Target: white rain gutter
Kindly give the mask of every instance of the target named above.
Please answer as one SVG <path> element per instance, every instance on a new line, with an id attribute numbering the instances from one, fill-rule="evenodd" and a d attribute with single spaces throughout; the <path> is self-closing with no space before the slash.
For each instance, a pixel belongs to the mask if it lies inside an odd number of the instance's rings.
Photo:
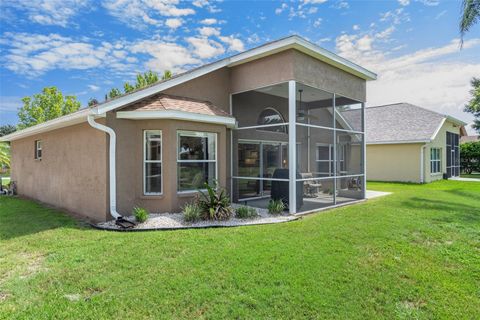
<path id="1" fill-rule="evenodd" d="M 110 213 L 114 219 L 118 219 L 122 217 L 116 210 L 116 157 L 115 159 L 116 151 L 116 135 L 112 128 L 106 126 L 98 123 L 94 121 L 94 114 L 89 114 L 87 118 L 89 124 L 94 128 L 104 132 L 109 135 L 109 189 L 110 209 Z"/>

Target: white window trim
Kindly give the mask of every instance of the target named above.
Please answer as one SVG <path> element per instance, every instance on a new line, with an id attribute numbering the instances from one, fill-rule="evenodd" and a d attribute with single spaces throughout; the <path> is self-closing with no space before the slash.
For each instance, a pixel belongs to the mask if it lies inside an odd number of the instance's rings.
<path id="1" fill-rule="evenodd" d="M 35 140 L 35 160 L 42 160 L 43 151 L 42 146 L 42 140 Z M 41 154 L 39 155 L 39 150 Z"/>
<path id="2" fill-rule="evenodd" d="M 143 195 L 148 196 L 158 196 L 163 195 L 163 189 L 164 191 L 163 182 L 163 166 L 163 134 L 162 130 L 156 129 L 146 129 L 144 130 L 143 131 Z M 146 164 L 148 163 L 160 163 L 161 165 L 161 191 L 160 193 L 156 192 L 146 192 Z M 148 131 L 159 131 L 160 133 L 160 143 L 161 145 L 160 160 L 146 160 L 146 135 Z"/>
<path id="3" fill-rule="evenodd" d="M 430 147 L 430 173 L 433 175 L 437 175 L 442 174 L 442 155 L 441 148 L 436 147 L 432 147 L 431 149 Z M 438 158 L 434 159 L 432 159 L 432 153 L 434 150 L 438 151 Z M 434 163 L 438 163 L 438 171 L 432 171 L 432 164 Z"/>
<path id="4" fill-rule="evenodd" d="M 176 149 L 177 171 L 177 194 L 185 194 L 196 193 L 199 191 L 206 191 L 206 189 L 199 189 L 179 190 L 180 184 L 179 186 L 178 165 L 180 163 L 215 163 L 215 175 L 214 180 L 218 180 L 218 134 L 215 132 L 202 131 L 182 130 L 177 130 L 177 144 Z M 185 136 L 194 137 L 198 137 L 198 134 L 205 134 L 206 138 L 208 134 L 213 134 L 215 138 L 215 160 L 183 160 L 179 159 L 180 137 L 181 135 Z"/>

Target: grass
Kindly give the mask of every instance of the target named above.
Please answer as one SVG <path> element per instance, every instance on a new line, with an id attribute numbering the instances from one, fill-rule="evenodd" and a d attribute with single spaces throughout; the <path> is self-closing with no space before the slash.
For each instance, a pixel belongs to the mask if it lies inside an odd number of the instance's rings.
<path id="1" fill-rule="evenodd" d="M 283 224 L 234 228 L 132 233 L 117 233 L 93 230 L 78 223 L 59 212 L 29 201 L 13 198 L 0 197 L 0 319 L 104 319 L 109 318 L 144 319 L 198 318 L 221 319 L 227 318 L 344 319 L 476 319 L 480 306 L 480 182 L 440 181 L 427 185 L 415 185 L 370 183 L 369 189 L 395 192 L 390 196 L 305 217 L 301 220 Z"/>
<path id="2" fill-rule="evenodd" d="M 2 177 L 1 180 L 1 182 L 3 186 L 7 186 L 10 182 L 10 177 Z"/>

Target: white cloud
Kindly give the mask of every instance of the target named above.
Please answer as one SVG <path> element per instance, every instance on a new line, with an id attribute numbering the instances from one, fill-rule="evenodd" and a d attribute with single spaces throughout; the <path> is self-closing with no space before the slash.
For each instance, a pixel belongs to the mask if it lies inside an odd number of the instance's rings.
<path id="1" fill-rule="evenodd" d="M 183 19 L 177 18 L 170 18 L 165 21 L 165 25 L 172 29 L 176 29 L 182 25 L 183 23 Z"/>
<path id="2" fill-rule="evenodd" d="M 179 72 L 184 70 L 186 66 L 199 64 L 201 61 L 193 56 L 190 50 L 178 44 L 174 43 L 163 42 L 158 40 L 141 40 L 132 45 L 130 49 L 132 53 L 148 53 L 151 57 L 145 64 L 145 69 L 154 70 L 152 71 L 162 72 L 167 69 L 173 72 Z"/>
<path id="3" fill-rule="evenodd" d="M 470 79 L 480 73 L 480 62 L 473 60 L 469 62 L 462 55 L 467 55 L 469 49 L 480 47 L 480 38 L 466 41 L 464 49 L 460 52 L 458 45 L 458 38 L 443 46 L 424 49 L 392 58 L 376 47 L 376 38 L 371 42 L 359 43 L 360 36 L 344 34 L 336 39 L 337 50 L 339 54 L 377 73 L 379 79 L 368 83 L 368 105 L 378 105 L 399 102 L 409 102 L 442 113 L 448 114 L 468 122 L 473 118 L 469 115 L 463 112 L 463 106 L 469 100 Z"/>
<path id="4" fill-rule="evenodd" d="M 245 50 L 243 42 L 240 39 L 236 38 L 232 35 L 228 36 L 220 36 L 219 39 L 226 44 L 229 44 L 228 51 L 233 51 L 238 52 L 243 51 Z"/>
<path id="5" fill-rule="evenodd" d="M 220 28 L 208 27 L 202 27 L 198 29 L 198 30 L 200 34 L 201 35 L 205 37 L 216 36 L 220 36 Z"/>
<path id="6" fill-rule="evenodd" d="M 86 86 L 92 91 L 95 92 L 99 90 L 100 88 L 101 87 L 91 84 Z"/>
<path id="7" fill-rule="evenodd" d="M 321 4 L 326 2 L 328 0 L 304 0 L 302 1 L 301 1 L 303 5 L 312 4 Z"/>
<path id="8" fill-rule="evenodd" d="M 163 23 L 158 16 L 171 17 L 180 17 L 195 14 L 195 10 L 191 8 L 179 8 L 178 5 L 180 1 L 178 0 L 162 0 L 158 1 L 146 0 L 104 0 L 103 5 L 110 15 L 111 15 L 133 28 L 140 29 L 144 28 L 149 25 L 159 26 Z"/>
<path id="9" fill-rule="evenodd" d="M 254 34 L 249 35 L 247 39 L 247 41 L 249 44 L 253 44 L 258 43 L 260 42 L 260 38 L 258 34 L 256 33 L 252 33 Z"/>
<path id="10" fill-rule="evenodd" d="M 352 29 L 356 31 L 360 30 L 360 26 L 356 24 L 352 26 Z"/>
<path id="11" fill-rule="evenodd" d="M 435 6 L 439 5 L 440 2 L 437 0 L 417 0 L 419 1 L 425 5 L 428 6 Z"/>
<path id="12" fill-rule="evenodd" d="M 398 0 L 399 4 L 403 6 L 408 6 L 410 4 L 410 0 Z"/>
<path id="13" fill-rule="evenodd" d="M 207 59 L 224 53 L 225 51 L 224 47 L 219 43 L 213 40 L 203 37 L 189 37 L 185 40 L 193 46 L 194 54 L 199 57 L 203 59 Z"/>
<path id="14" fill-rule="evenodd" d="M 318 18 L 314 21 L 313 26 L 316 28 L 320 27 L 322 20 L 321 18 Z"/>
<path id="15" fill-rule="evenodd" d="M 68 37 L 64 37 L 57 34 L 43 35 L 38 34 L 16 33 L 5 33 L 0 40 L 0 43 L 6 47 L 3 62 L 4 67 L 16 73 L 27 75 L 29 77 L 34 77 L 54 69 L 60 69 L 69 70 L 74 69 L 81 70 L 107 66 L 114 71 L 119 71 L 127 69 L 130 65 L 127 63 L 120 62 L 125 57 L 121 50 L 124 45 L 119 42 L 113 43 L 103 42 L 98 45 L 83 41 L 79 41 Z"/>
<path id="16" fill-rule="evenodd" d="M 287 3 L 282 3 L 280 7 L 275 9 L 275 14 L 279 15 L 280 14 L 286 9 L 288 8 L 288 7 Z"/>
<path id="17" fill-rule="evenodd" d="M 214 18 L 207 18 L 202 20 L 201 19 L 200 23 L 206 25 L 210 25 L 217 24 L 218 22 L 218 20 Z"/>
<path id="18" fill-rule="evenodd" d="M 11 113 L 15 112 L 16 113 L 23 105 L 22 100 L 21 102 L 21 97 L 15 96 L 0 96 L 0 110 L 3 114 L 3 112 L 7 113 L 7 112 Z"/>
<path id="19" fill-rule="evenodd" d="M 444 16 L 447 12 L 447 10 L 444 10 L 442 11 L 435 16 L 435 20 L 437 20 Z"/>
<path id="20" fill-rule="evenodd" d="M 404 11 L 404 8 L 397 8 L 397 9 L 385 12 L 380 15 L 380 21 L 385 22 L 391 21 L 394 24 L 399 24 L 403 22 L 407 22 L 411 20 L 410 19 L 409 14 Z"/>
<path id="21" fill-rule="evenodd" d="M 25 13 L 30 21 L 44 25 L 55 25 L 65 27 L 70 23 L 70 19 L 76 15 L 80 11 L 87 11 L 91 0 L 48 0 L 26 1 L 20 1 L 4 0 L 2 3 L 2 9 L 9 8 L 14 8 Z"/>

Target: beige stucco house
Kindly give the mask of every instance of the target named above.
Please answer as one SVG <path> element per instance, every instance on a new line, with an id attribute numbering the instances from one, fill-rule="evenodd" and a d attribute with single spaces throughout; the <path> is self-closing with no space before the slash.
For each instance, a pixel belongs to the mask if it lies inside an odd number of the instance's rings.
<path id="1" fill-rule="evenodd" d="M 270 198 L 286 200 L 291 213 L 303 212 L 365 198 L 365 167 L 364 104 L 366 100 L 366 81 L 376 79 L 376 74 L 296 36 L 291 36 L 203 66 L 137 91 L 83 110 L 4 136 L 2 140 L 11 142 L 12 158 L 12 178 L 16 183 L 19 194 L 74 212 L 97 222 L 130 214 L 133 206 L 142 206 L 153 212 L 178 212 L 183 204 L 191 200 L 203 186 L 214 181 L 229 191 L 232 201 L 265 208 Z"/>
<path id="2" fill-rule="evenodd" d="M 426 183 L 445 178 L 459 176 L 460 170 L 460 163 L 459 138 L 466 134 L 464 121 L 407 103 L 399 103 L 395 104 L 365 108 L 366 126 L 367 160 L 367 174 L 369 180 L 384 181 L 395 181 L 421 183 Z"/>

